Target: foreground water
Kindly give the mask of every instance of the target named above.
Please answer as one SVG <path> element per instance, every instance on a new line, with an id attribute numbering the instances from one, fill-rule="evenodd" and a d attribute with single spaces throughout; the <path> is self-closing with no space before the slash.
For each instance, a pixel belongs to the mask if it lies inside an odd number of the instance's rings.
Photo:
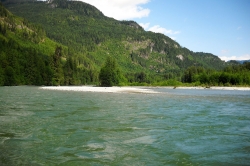
<path id="1" fill-rule="evenodd" d="M 0 87 L 0 165 L 249 165 L 250 161 L 250 91 L 195 90 L 161 89 L 156 89 L 161 94 L 132 94 L 77 92 L 54 91 L 42 90 L 37 87 Z"/>

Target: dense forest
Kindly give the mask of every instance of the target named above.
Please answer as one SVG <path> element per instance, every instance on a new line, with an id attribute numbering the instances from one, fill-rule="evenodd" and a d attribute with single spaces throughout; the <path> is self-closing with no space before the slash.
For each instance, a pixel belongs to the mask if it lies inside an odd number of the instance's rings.
<path id="1" fill-rule="evenodd" d="M 188 84 L 193 85 L 250 85 L 249 78 L 249 63 L 242 64 L 235 62 L 226 62 L 222 61 L 216 56 L 208 53 L 198 52 L 193 52 L 188 49 L 183 47 L 168 37 L 162 34 L 144 31 L 142 27 L 133 21 L 120 21 L 104 16 L 101 12 L 91 5 L 78 1 L 56 0 L 46 2 L 33 0 L 1 0 L 4 5 L 0 4 L 0 41 L 1 45 L 0 56 L 0 85 L 76 85 L 93 84 L 105 86 L 116 85 L 184 85 Z M 110 74 L 114 76 L 111 80 L 107 79 Z M 107 67 L 111 64 L 113 64 L 113 68 Z"/>
<path id="2" fill-rule="evenodd" d="M 191 83 L 195 83 L 195 85 L 219 86 L 228 86 L 243 85 L 245 86 L 250 85 L 250 62 L 246 62 L 242 64 L 237 64 L 226 67 L 225 69 L 221 71 L 211 70 L 207 70 L 201 67 L 197 67 L 193 66 L 189 68 L 185 71 L 184 78 L 184 82 Z"/>
<path id="3" fill-rule="evenodd" d="M 69 53 L 69 48 L 59 43 L 57 43 L 47 38 L 45 31 L 41 26 L 33 24 L 22 18 L 13 15 L 0 4 L 0 80 L 0 85 L 71 85 L 92 83 L 97 81 L 98 76 L 96 71 L 82 67 L 77 67 L 76 58 Z"/>

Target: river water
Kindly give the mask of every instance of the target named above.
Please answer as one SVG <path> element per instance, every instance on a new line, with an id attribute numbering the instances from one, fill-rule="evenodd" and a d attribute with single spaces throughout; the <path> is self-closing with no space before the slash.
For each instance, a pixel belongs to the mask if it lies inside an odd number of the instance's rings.
<path id="1" fill-rule="evenodd" d="M 201 90 L 187 90 L 160 88 L 153 89 L 162 93 L 156 94 L 127 93 L 106 93 L 55 91 L 43 90 L 36 87 L 25 87 L 0 87 L 0 165 L 130 165 L 209 165 L 249 165 L 250 161 L 250 91 Z"/>

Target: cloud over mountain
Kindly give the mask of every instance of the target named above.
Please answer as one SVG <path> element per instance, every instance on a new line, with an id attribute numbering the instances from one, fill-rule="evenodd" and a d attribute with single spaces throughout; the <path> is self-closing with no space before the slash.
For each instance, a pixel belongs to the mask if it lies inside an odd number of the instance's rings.
<path id="1" fill-rule="evenodd" d="M 96 7 L 103 12 L 103 14 L 109 17 L 112 17 L 118 20 L 127 20 L 137 18 L 147 17 L 149 15 L 150 11 L 151 10 L 142 7 L 141 5 L 145 4 L 149 2 L 149 0 L 105 0 L 80 0 L 82 1 L 90 4 Z"/>
<path id="2" fill-rule="evenodd" d="M 220 56 L 220 59 L 225 61 L 234 60 L 250 60 L 250 54 L 244 54 L 246 55 L 238 56 Z"/>
<path id="3" fill-rule="evenodd" d="M 168 29 L 165 28 L 160 26 L 161 25 L 155 25 L 151 27 L 150 28 L 150 23 L 140 23 L 139 25 L 143 27 L 145 29 L 143 30 L 151 31 L 157 33 L 161 33 L 168 36 L 174 40 L 176 40 L 176 36 L 172 36 L 175 35 L 176 35 L 182 32 L 178 31 L 176 31 Z"/>
<path id="4" fill-rule="evenodd" d="M 156 25 L 154 26 L 150 28 L 149 27 L 149 31 L 160 33 L 167 35 L 173 35 L 181 33 L 178 31 L 169 30 L 158 25 Z"/>

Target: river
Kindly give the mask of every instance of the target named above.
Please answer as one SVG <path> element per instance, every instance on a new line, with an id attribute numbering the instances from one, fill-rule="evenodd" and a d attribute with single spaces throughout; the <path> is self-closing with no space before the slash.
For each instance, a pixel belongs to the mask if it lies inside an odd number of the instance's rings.
<path id="1" fill-rule="evenodd" d="M 165 88 L 152 88 L 160 93 L 153 94 L 135 93 L 102 93 L 43 90 L 38 87 L 22 86 L 18 87 L 0 87 L 0 165 L 101 165 L 208 165 L 248 165 L 250 161 L 250 91 L 208 90 L 210 89 L 198 90 L 171 89 Z"/>

